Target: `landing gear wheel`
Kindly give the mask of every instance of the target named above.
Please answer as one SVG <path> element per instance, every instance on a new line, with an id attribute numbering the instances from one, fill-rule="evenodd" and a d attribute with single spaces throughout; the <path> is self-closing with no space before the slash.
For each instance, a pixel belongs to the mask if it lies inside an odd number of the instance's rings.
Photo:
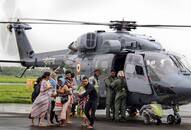
<path id="1" fill-rule="evenodd" d="M 146 125 L 150 124 L 150 116 L 148 114 L 144 113 L 143 115 L 144 119 L 144 124 Z"/>
<path id="2" fill-rule="evenodd" d="M 173 115 L 168 115 L 167 118 L 167 124 L 171 125 L 175 123 L 175 116 Z"/>

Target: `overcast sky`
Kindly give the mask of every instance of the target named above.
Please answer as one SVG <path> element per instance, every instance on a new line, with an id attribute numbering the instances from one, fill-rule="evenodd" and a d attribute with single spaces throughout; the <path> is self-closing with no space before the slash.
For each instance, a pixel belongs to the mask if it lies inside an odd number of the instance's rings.
<path id="1" fill-rule="evenodd" d="M 190 0 L 0 0 L 0 20 L 8 20 L 8 18 L 18 17 L 37 18 L 63 19 L 68 20 L 77 20 L 95 22 L 108 22 L 111 20 L 135 20 L 139 24 L 191 24 L 191 15 L 190 17 L 191 9 L 191 4 Z M 32 25 L 33 30 L 27 31 L 27 35 L 30 41 L 35 52 L 43 52 L 64 49 L 66 49 L 69 43 L 73 41 L 82 34 L 88 31 L 93 31 L 101 29 L 112 31 L 105 27 L 99 26 L 94 27 L 86 26 L 64 26 L 56 25 L 58 26 L 46 25 Z M 167 50 L 173 51 L 184 55 L 191 60 L 191 29 L 156 29 L 143 28 L 135 30 L 131 33 L 144 34 L 151 36 L 159 41 L 163 46 Z M 6 26 L 0 25 L 0 59 L 19 59 L 18 53 L 16 47 L 15 39 L 14 35 L 10 33 L 6 30 Z"/>

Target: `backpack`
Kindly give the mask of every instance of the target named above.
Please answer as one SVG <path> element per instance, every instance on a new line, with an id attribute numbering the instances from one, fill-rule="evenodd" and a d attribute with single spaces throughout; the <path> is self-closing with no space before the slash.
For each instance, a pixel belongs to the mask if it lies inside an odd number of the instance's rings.
<path id="1" fill-rule="evenodd" d="M 34 87 L 34 90 L 33 90 L 31 98 L 31 99 L 33 103 L 38 95 L 39 95 L 40 91 L 40 84 L 36 84 Z"/>

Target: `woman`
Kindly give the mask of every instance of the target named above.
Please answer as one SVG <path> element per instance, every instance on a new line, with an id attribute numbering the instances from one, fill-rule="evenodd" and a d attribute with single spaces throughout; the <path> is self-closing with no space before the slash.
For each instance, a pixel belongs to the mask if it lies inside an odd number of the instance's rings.
<path id="1" fill-rule="evenodd" d="M 72 92 L 71 84 L 69 80 L 67 80 L 64 86 L 59 88 L 59 95 L 63 97 L 68 96 L 68 101 L 65 103 L 63 105 L 60 116 L 61 122 L 60 121 L 61 125 L 61 126 L 65 126 L 66 123 L 70 123 L 69 118 L 70 110 L 69 112 L 71 101 L 71 90 Z"/>
<path id="2" fill-rule="evenodd" d="M 47 112 L 49 105 L 49 101 L 50 95 L 49 97 L 48 90 L 52 87 L 49 81 L 50 77 L 50 72 L 44 72 L 44 74 L 42 76 L 41 86 L 40 89 L 40 93 L 37 97 L 32 106 L 32 109 L 30 115 L 31 113 L 31 117 L 32 119 L 36 118 L 40 118 L 39 125 L 40 127 L 44 127 L 45 126 L 44 122 L 44 118 Z M 33 123 L 32 125 L 34 125 Z"/>
<path id="3" fill-rule="evenodd" d="M 78 116 L 82 118 L 82 122 L 81 125 L 83 126 L 87 126 L 88 124 L 88 120 L 84 113 L 85 105 L 86 104 L 88 100 L 88 96 L 86 97 L 85 97 L 81 99 L 79 98 L 77 109 L 77 112 Z M 81 94 L 85 93 L 85 89 L 83 85 L 80 85 L 77 90 L 79 94 Z"/>

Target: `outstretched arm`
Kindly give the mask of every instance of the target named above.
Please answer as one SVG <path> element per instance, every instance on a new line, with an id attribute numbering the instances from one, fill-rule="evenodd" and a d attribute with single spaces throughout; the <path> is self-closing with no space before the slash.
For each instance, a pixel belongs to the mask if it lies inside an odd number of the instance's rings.
<path id="1" fill-rule="evenodd" d="M 91 91 L 93 91 L 93 87 L 89 87 L 86 91 L 86 93 L 85 91 L 82 95 L 78 96 L 81 98 L 85 97 L 90 94 Z"/>

